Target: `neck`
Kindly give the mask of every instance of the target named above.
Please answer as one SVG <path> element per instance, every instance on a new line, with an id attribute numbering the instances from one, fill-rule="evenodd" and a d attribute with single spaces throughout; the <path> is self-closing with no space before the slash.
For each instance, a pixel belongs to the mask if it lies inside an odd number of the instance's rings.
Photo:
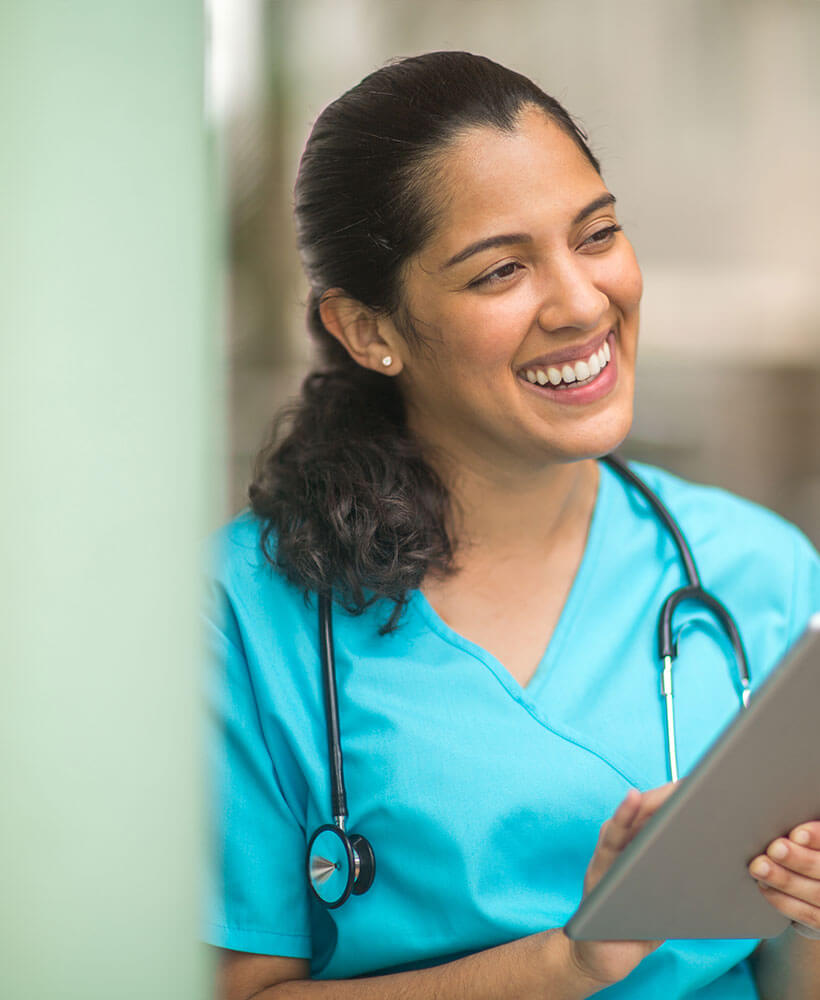
<path id="1" fill-rule="evenodd" d="M 501 473 L 482 462 L 453 461 L 451 456 L 440 455 L 433 463 L 448 489 L 452 500 L 453 522 L 451 528 L 459 566 L 466 560 L 483 562 L 483 558 L 495 559 L 500 557 L 546 555 L 554 549 L 556 541 L 569 533 L 580 532 L 586 536 L 597 494 L 598 480 L 598 464 L 592 459 L 552 464 L 517 474 Z"/>

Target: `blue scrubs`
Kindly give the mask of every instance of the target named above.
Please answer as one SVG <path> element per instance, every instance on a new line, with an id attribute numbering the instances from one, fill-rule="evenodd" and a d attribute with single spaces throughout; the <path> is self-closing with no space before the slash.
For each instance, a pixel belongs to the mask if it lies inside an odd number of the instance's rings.
<path id="1" fill-rule="evenodd" d="M 382 603 L 355 617 L 335 607 L 334 626 L 340 713 L 351 831 L 368 837 L 377 857 L 373 889 L 330 912 L 312 902 L 305 874 L 306 840 L 318 826 L 332 821 L 315 604 L 271 569 L 259 551 L 259 521 L 246 512 L 218 533 L 212 570 L 214 606 L 207 622 L 216 666 L 210 678 L 215 823 L 218 830 L 206 940 L 239 951 L 310 958 L 314 978 L 341 978 L 432 965 L 566 923 L 579 903 L 582 881 L 600 829 L 631 785 L 646 790 L 668 781 L 664 723 L 655 646 L 656 618 L 665 596 L 685 581 L 674 544 L 641 497 L 601 464 L 598 496 L 583 560 L 554 634 L 531 682 L 523 689 L 493 656 L 447 627 L 420 592 L 415 592 L 397 633 L 377 635 L 390 607 Z M 737 619 L 748 653 L 753 686 L 758 685 L 820 607 L 820 560 L 803 535 L 775 515 L 717 489 L 691 485 L 655 468 L 635 466 L 678 519 L 692 547 L 705 585 L 720 597 Z M 738 709 L 739 694 L 730 646 L 709 615 L 683 605 L 675 623 L 687 621 L 675 672 L 679 765 L 685 773 Z M 624 980 L 599 995 L 613 998 L 695 997 L 746 1000 L 757 995 L 745 960 L 755 941 L 668 941 Z"/>

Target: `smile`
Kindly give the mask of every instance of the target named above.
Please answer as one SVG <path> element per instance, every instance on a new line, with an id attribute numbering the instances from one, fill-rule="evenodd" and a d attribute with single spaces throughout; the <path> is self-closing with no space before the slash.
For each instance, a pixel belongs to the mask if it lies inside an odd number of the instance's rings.
<path id="1" fill-rule="evenodd" d="M 567 388 L 571 385 L 577 387 L 591 383 L 606 367 L 612 358 L 609 343 L 605 341 L 602 347 L 590 354 L 586 359 L 543 367 L 534 367 L 523 370 L 518 374 L 534 384 L 545 385 L 550 384 L 556 388 Z"/>

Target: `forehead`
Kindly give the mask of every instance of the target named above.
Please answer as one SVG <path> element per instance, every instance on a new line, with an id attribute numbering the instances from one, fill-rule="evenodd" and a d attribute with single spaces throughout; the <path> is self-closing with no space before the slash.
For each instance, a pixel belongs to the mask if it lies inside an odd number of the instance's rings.
<path id="1" fill-rule="evenodd" d="M 445 257 L 455 253 L 466 243 L 500 232 L 527 232 L 568 228 L 579 209 L 607 190 L 600 176 L 570 136 L 538 109 L 527 109 L 521 116 L 515 129 L 509 133 L 490 127 L 472 128 L 454 141 L 440 156 L 436 163 L 436 179 L 432 193 L 436 222 L 432 237 L 423 253 Z"/>

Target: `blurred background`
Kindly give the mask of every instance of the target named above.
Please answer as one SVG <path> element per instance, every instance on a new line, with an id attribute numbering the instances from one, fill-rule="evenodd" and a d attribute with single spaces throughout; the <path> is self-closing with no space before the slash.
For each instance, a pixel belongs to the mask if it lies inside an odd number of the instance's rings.
<path id="1" fill-rule="evenodd" d="M 350 0 L 0 0 L 0 516 L 0 651 L 4 683 L 0 714 L 3 815 L 0 825 L 0 995 L 22 1000 L 199 1000 L 212 994 L 209 956 L 197 940 L 207 805 L 200 730 L 203 665 L 199 620 L 203 539 L 244 504 L 252 460 L 277 409 L 297 388 L 311 361 L 303 320 L 305 289 L 294 247 L 290 193 L 304 139 L 323 106 L 392 56 L 459 47 L 488 55 L 533 77 L 585 124 L 644 270 L 645 290 L 636 424 L 626 450 L 697 480 L 720 484 L 781 511 L 820 543 L 820 263 L 816 187 L 820 169 L 817 48 L 820 6 L 815 0 Z"/>
<path id="2" fill-rule="evenodd" d="M 814 0 L 421 0 L 410 3 L 385 0 L 214 0 L 214 44 L 222 70 L 221 122 L 229 193 L 230 260 L 227 315 L 229 371 L 229 514 L 244 506 L 252 461 L 274 411 L 295 391 L 311 359 L 303 317 L 306 290 L 294 248 L 290 196 L 300 154 L 312 123 L 325 105 L 390 58 L 441 48 L 465 49 L 489 56 L 534 78 L 584 124 L 645 275 L 636 423 L 625 452 L 658 463 L 691 479 L 722 485 L 779 511 L 820 543 L 820 300 L 816 292 L 820 260 L 815 189 L 820 170 L 820 134 L 818 130 L 820 7 Z"/>

